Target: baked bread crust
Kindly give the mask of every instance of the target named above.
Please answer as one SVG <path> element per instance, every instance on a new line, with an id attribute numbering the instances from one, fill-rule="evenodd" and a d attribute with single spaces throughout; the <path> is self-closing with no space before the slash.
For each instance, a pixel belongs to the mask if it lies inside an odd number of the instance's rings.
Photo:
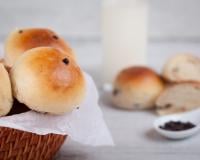
<path id="1" fill-rule="evenodd" d="M 49 29 L 43 28 L 26 28 L 22 29 L 17 29 L 10 33 L 5 43 L 5 63 L 6 65 L 11 67 L 14 63 L 18 57 L 26 51 L 33 48 L 45 46 L 53 47 L 59 49 L 63 51 L 70 56 L 73 56 L 71 57 L 75 58 L 73 51 L 65 41 L 53 31 Z"/>
<path id="2" fill-rule="evenodd" d="M 83 100 L 84 99 L 86 87 L 85 86 L 85 80 L 82 72 L 75 62 L 74 59 L 57 49 L 50 47 L 39 47 L 27 51 L 19 57 L 14 65 L 11 70 L 11 78 L 14 95 L 17 100 L 22 103 L 26 104 L 30 109 L 41 112 L 45 112 L 55 114 L 60 114 L 71 111 L 75 108 L 78 107 Z"/>
<path id="3" fill-rule="evenodd" d="M 114 105 L 120 107 L 120 108 L 131 109 L 140 109 L 153 108 L 155 103 L 155 101 L 158 96 L 163 89 L 164 85 L 160 77 L 152 70 L 146 67 L 138 66 L 134 66 L 136 67 L 132 67 L 122 70 L 118 75 L 114 83 L 114 88 L 112 96 L 112 98 Z"/>

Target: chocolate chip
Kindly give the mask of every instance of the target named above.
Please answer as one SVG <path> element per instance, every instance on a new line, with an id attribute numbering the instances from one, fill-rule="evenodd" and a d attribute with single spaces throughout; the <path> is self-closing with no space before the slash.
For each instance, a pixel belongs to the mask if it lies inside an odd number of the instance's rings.
<path id="1" fill-rule="evenodd" d="M 62 60 L 63 62 L 64 63 L 67 65 L 69 62 L 70 61 L 66 58 L 65 58 Z"/>
<path id="2" fill-rule="evenodd" d="M 119 90 L 118 89 L 114 89 L 112 93 L 115 97 L 117 94 L 119 94 Z"/>
<path id="3" fill-rule="evenodd" d="M 166 109 L 172 107 L 172 104 L 166 104 L 164 108 Z"/>
<path id="4" fill-rule="evenodd" d="M 23 33 L 23 30 L 19 30 L 18 34 L 19 32 L 20 34 Z"/>
<path id="5" fill-rule="evenodd" d="M 78 109 L 79 109 L 79 107 L 75 108 Z"/>
<path id="6" fill-rule="evenodd" d="M 58 38 L 58 36 L 54 35 L 53 34 L 53 38 L 57 40 Z"/>
<path id="7" fill-rule="evenodd" d="M 168 121 L 170 122 L 166 122 L 163 126 L 159 126 L 159 128 L 166 130 L 173 131 L 178 131 L 187 130 L 195 127 L 197 125 L 192 124 L 194 123 L 188 122 L 174 121 Z"/>

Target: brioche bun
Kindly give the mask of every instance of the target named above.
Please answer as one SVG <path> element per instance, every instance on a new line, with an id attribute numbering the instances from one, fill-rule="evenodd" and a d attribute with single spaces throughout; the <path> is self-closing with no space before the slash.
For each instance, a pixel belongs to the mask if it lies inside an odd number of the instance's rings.
<path id="1" fill-rule="evenodd" d="M 135 67 L 126 68 L 119 73 L 114 83 L 114 88 L 112 96 L 112 99 L 115 106 L 126 109 L 145 109 L 154 107 L 155 101 L 156 99 L 163 89 L 164 85 L 160 77 L 152 70 L 146 67 L 139 66 L 135 66 Z"/>
<path id="2" fill-rule="evenodd" d="M 72 50 L 67 43 L 65 43 L 63 39 L 56 34 L 56 33 L 49 29 L 41 28 L 28 28 L 24 29 L 17 29 L 10 33 L 6 41 L 5 46 L 5 64 L 11 67 L 14 63 L 17 58 L 26 51 L 33 48 L 45 46 L 53 47 L 64 51 L 64 52 L 70 56 L 74 57 L 73 51 Z"/>
<path id="3" fill-rule="evenodd" d="M 75 108 L 78 107 L 83 100 L 85 95 L 85 80 L 83 74 L 72 58 L 59 50 L 51 47 L 39 47 L 27 51 L 21 56 L 17 59 L 14 65 L 11 70 L 11 79 L 15 98 L 20 102 L 23 103 L 33 110 L 41 112 L 45 112 L 55 114 L 60 114 L 71 111 Z"/>
<path id="4" fill-rule="evenodd" d="M 163 72 L 162 74 L 165 79 L 170 82 L 175 82 L 175 83 L 179 82 L 183 82 L 194 81 L 200 82 L 200 57 L 195 56 L 191 54 L 177 54 L 168 60 L 166 64 L 164 65 Z"/>
<path id="5" fill-rule="evenodd" d="M 157 99 L 156 102 L 156 107 L 157 105 L 156 112 L 160 115 L 174 114 L 177 113 L 184 112 L 199 108 L 200 104 L 200 83 L 196 82 L 184 82 L 180 83 L 172 84 L 167 87 L 164 90 Z"/>

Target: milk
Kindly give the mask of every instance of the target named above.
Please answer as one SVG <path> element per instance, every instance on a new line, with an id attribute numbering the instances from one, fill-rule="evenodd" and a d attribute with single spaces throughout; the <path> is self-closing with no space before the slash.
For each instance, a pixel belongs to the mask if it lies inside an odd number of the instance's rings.
<path id="1" fill-rule="evenodd" d="M 147 0 L 106 0 L 103 2 L 102 13 L 102 39 L 104 49 L 103 60 L 103 82 L 107 82 L 111 83 L 115 77 L 118 72 L 127 67 L 135 65 L 146 65 L 147 61 L 146 51 L 147 37 Z"/>

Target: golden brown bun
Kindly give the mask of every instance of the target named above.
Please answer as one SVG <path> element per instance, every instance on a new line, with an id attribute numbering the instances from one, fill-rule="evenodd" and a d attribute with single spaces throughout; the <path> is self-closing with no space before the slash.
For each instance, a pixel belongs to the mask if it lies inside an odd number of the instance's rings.
<path id="1" fill-rule="evenodd" d="M 8 73 L 5 68 L 3 64 L 1 62 L 0 64 L 0 116 L 6 115 L 11 109 L 12 108 L 13 100 L 12 95 L 11 84 Z"/>
<path id="2" fill-rule="evenodd" d="M 51 30 L 43 28 L 29 28 L 25 29 L 20 29 L 16 30 L 9 34 L 5 44 L 5 59 L 6 65 L 10 66 L 11 67 L 14 63 L 15 61 L 21 54 L 30 49 L 43 46 L 55 47 L 56 48 L 62 50 L 73 57 L 74 57 L 72 49 L 70 48 L 68 44 L 64 42 L 64 40 Z"/>
<path id="3" fill-rule="evenodd" d="M 83 74 L 79 68 L 74 61 L 74 59 L 67 55 L 54 48 L 50 47 L 39 47 L 27 51 L 21 56 L 17 60 L 11 70 L 11 78 L 14 94 L 14 95 L 19 102 L 23 103 L 33 110 L 37 111 L 50 113 L 55 114 L 60 114 L 71 111 L 75 108 L 78 107 L 83 100 L 85 95 L 85 80 Z"/>
<path id="4" fill-rule="evenodd" d="M 163 89 L 164 85 L 160 77 L 152 70 L 146 67 L 134 66 L 136 67 L 132 67 L 122 70 L 117 77 L 114 84 L 113 96 L 113 101 L 115 105 L 121 108 L 130 109 L 143 109 L 150 108 L 154 107 L 155 101 L 156 99 Z"/>

